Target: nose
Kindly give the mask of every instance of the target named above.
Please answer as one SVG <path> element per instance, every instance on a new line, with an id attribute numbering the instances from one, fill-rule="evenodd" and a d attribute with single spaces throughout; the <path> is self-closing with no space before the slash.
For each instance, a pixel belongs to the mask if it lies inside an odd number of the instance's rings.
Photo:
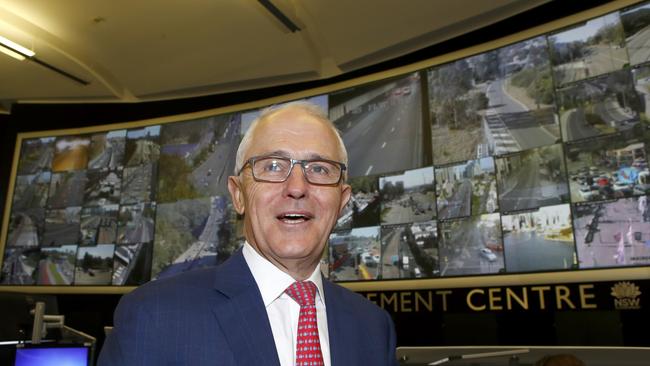
<path id="1" fill-rule="evenodd" d="M 307 193 L 309 186 L 300 164 L 295 164 L 292 169 L 287 179 L 284 183 L 284 190 L 286 195 L 293 198 L 298 199 L 304 197 Z"/>

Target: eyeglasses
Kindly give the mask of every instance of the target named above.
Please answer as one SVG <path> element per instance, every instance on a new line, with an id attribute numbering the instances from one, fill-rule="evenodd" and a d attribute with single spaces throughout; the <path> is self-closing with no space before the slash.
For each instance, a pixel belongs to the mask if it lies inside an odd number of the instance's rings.
<path id="1" fill-rule="evenodd" d="M 334 185 L 339 183 L 342 177 L 342 173 L 346 170 L 346 165 L 342 163 L 325 159 L 318 159 L 298 160 L 284 157 L 272 156 L 258 156 L 248 159 L 238 174 L 242 172 L 247 165 L 251 166 L 253 177 L 256 181 L 278 183 L 286 181 L 290 174 L 295 164 L 300 164 L 304 176 L 309 183 L 317 185 Z"/>

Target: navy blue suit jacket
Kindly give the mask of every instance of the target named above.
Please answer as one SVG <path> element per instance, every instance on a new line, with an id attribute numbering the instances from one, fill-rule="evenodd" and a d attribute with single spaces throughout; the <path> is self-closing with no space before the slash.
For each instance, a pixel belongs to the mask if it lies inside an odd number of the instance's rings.
<path id="1" fill-rule="evenodd" d="M 115 312 L 113 330 L 102 346 L 98 366 L 190 365 L 247 366 L 280 366 L 270 325 L 260 292 L 240 250 L 219 267 L 192 271 L 169 278 L 147 283 L 122 298 Z M 359 365 L 397 365 L 395 354 L 396 339 L 392 320 L 388 314 L 361 296 L 324 279 L 323 284 L 325 295 L 332 366 Z"/>

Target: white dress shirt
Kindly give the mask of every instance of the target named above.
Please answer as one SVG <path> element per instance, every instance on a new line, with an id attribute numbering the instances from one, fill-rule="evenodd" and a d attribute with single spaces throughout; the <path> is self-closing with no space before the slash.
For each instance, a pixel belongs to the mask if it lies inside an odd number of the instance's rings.
<path id="1" fill-rule="evenodd" d="M 296 280 L 278 268 L 254 250 L 247 241 L 243 248 L 243 255 L 246 262 L 253 275 L 261 294 L 266 309 L 281 366 L 293 366 L 295 361 L 298 325 L 300 308 L 299 304 L 283 292 Z M 322 355 L 325 366 L 331 366 L 327 320 L 320 267 L 317 267 L 308 279 L 316 284 L 317 290 L 315 302 L 317 314 L 317 321 Z"/>

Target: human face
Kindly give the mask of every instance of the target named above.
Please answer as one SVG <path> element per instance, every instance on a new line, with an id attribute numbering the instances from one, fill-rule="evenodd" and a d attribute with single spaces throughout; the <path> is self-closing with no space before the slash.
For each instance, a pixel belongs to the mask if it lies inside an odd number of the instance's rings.
<path id="1" fill-rule="evenodd" d="M 228 184 L 234 205 L 238 213 L 244 214 L 246 239 L 256 251 L 278 267 L 296 278 L 310 276 L 318 263 L 331 231 L 341 211 L 350 197 L 350 186 L 342 183 L 330 186 L 313 185 L 307 182 L 299 166 L 294 166 L 287 180 L 281 183 L 256 182 L 253 178 L 249 166 L 237 177 L 230 177 Z M 339 161 L 343 158 L 338 152 L 338 141 L 334 132 L 322 121 L 298 109 L 288 109 L 278 112 L 259 122 L 248 151 L 245 158 L 270 154 L 289 157 L 295 159 L 307 159 L 322 158 Z"/>

